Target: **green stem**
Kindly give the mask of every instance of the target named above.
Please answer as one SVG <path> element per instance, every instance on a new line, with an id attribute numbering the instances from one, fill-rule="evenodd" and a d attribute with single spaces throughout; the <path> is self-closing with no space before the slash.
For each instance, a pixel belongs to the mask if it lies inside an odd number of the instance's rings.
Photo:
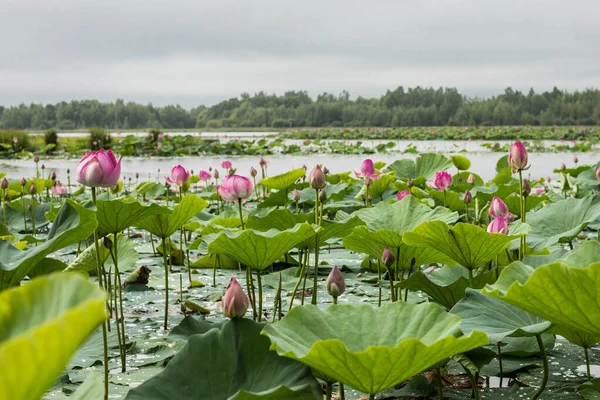
<path id="1" fill-rule="evenodd" d="M 520 200 L 521 222 L 525 222 L 524 204 L 523 187 L 522 170 L 519 170 L 519 186 Z M 523 258 L 526 244 L 525 240 L 525 236 L 522 236 L 520 240 L 519 260 L 522 260 Z"/>
<path id="2" fill-rule="evenodd" d="M 441 375 L 441 371 L 439 367 L 437 370 L 437 374 L 436 379 L 438 387 L 439 393 L 439 399 L 442 400 L 444 399 L 443 388 L 443 383 Z"/>
<path id="3" fill-rule="evenodd" d="M 310 267 L 309 262 L 310 252 L 307 248 L 307 253 L 305 259 L 305 265 L 306 265 L 303 283 L 302 294 L 301 301 L 301 305 L 304 305 L 305 300 L 306 288 L 307 279 L 310 272 Z"/>
<path id="4" fill-rule="evenodd" d="M 163 326 L 164 330 L 167 330 L 168 320 L 168 302 L 169 296 L 168 283 L 169 267 L 167 259 L 167 255 L 166 244 L 165 238 L 162 238 L 163 258 L 165 277 L 165 301 L 164 318 L 164 322 Z"/>
<path id="5" fill-rule="evenodd" d="M 446 207 L 447 199 L 447 192 L 448 191 L 444 190 L 444 207 Z"/>
<path id="6" fill-rule="evenodd" d="M 473 276 L 473 270 L 471 269 L 468 270 L 469 276 L 469 287 L 473 288 L 474 287 Z"/>
<path id="7" fill-rule="evenodd" d="M 119 349 L 122 368 L 125 366 L 125 361 L 123 355 L 123 349 L 124 345 L 121 339 L 119 319 L 118 296 L 118 288 L 117 290 L 118 283 L 117 278 L 117 274 L 115 271 L 114 278 L 113 293 L 115 322 L 117 333 Z M 110 251 L 114 263 L 114 258 L 112 248 Z M 110 276 L 110 269 L 109 274 Z M 109 280 L 110 283 L 110 277 Z"/>
<path id="8" fill-rule="evenodd" d="M 476 400 L 480 400 L 480 395 L 478 386 L 477 381 L 475 377 L 469 369 L 463 366 L 463 368 L 468 376 L 472 387 L 472 397 Z"/>
<path id="9" fill-rule="evenodd" d="M 315 260 L 314 275 L 313 288 L 312 299 L 311 303 L 315 306 L 317 304 L 317 300 L 318 278 L 319 255 L 319 254 L 318 235 L 317 233 L 315 236 Z"/>
<path id="10" fill-rule="evenodd" d="M 396 301 L 396 298 L 394 286 L 394 274 L 391 268 L 389 266 L 388 269 L 388 274 L 390 286 L 391 296 L 392 303 Z"/>
<path id="11" fill-rule="evenodd" d="M 499 364 L 500 378 L 500 385 L 499 383 L 500 388 L 502 387 L 503 373 L 503 365 L 501 347 L 501 343 L 499 342 L 497 343 L 498 357 Z"/>
<path id="12" fill-rule="evenodd" d="M 375 394 L 370 394 L 369 396 L 369 400 L 375 400 Z"/>
<path id="13" fill-rule="evenodd" d="M 381 307 L 382 299 L 382 287 L 381 283 L 382 279 L 381 270 L 381 263 L 378 259 L 378 266 L 377 264 L 378 272 L 378 307 Z"/>
<path id="14" fill-rule="evenodd" d="M 584 347 L 584 351 L 586 364 L 587 377 L 588 381 L 590 381 L 592 380 L 591 373 L 591 369 L 589 355 L 589 349 L 586 347 Z"/>
<path id="15" fill-rule="evenodd" d="M 108 398 L 108 389 L 109 385 L 108 372 L 108 349 L 106 321 L 102 323 L 103 342 L 104 374 L 104 399 L 107 400 Z M 100 250 L 98 232 L 96 229 L 94 232 L 95 254 L 96 252 L 97 271 L 98 283 L 100 288 L 103 289 L 102 278 L 102 261 L 100 255 Z M 94 204 L 96 204 L 96 188 L 92 186 L 92 199 Z"/>
<path id="16" fill-rule="evenodd" d="M 241 225 L 241 229 L 244 230 L 245 228 L 245 226 L 243 217 L 242 198 L 238 199 L 239 212 Z"/>
<path id="17" fill-rule="evenodd" d="M 338 296 L 333 296 L 333 304 L 336 305 L 338 304 L 337 297 Z"/>
<path id="18" fill-rule="evenodd" d="M 213 265 L 213 282 L 212 286 L 215 287 L 216 287 L 216 278 L 217 262 L 219 258 L 218 254 L 214 254 L 215 260 L 214 258 Z"/>
<path id="19" fill-rule="evenodd" d="M 548 381 L 549 373 L 549 367 L 547 355 L 542 340 L 541 335 L 536 335 L 536 337 L 542 358 L 543 362 L 543 368 L 544 368 L 542 381 L 540 386 L 533 395 L 531 400 L 535 400 L 539 398 L 542 393 L 545 389 Z"/>
<path id="20" fill-rule="evenodd" d="M 262 306 L 263 308 L 262 301 L 262 284 L 261 271 L 257 270 L 256 272 L 257 276 L 258 294 L 258 322 L 262 322 Z"/>
<path id="21" fill-rule="evenodd" d="M 369 186 L 371 185 L 366 185 L 366 194 L 365 201 L 368 209 L 370 207 L 369 192 Z"/>
<path id="22" fill-rule="evenodd" d="M 331 383 L 327 383 L 326 390 L 326 400 L 331 400 L 332 398 L 332 385 Z"/>
<path id="23" fill-rule="evenodd" d="M 256 294 L 251 267 L 247 266 L 247 276 L 248 284 L 247 284 L 251 301 L 253 312 L 253 319 L 256 320 L 258 315 L 257 311 Z"/>
<path id="24" fill-rule="evenodd" d="M 294 300 L 298 289 L 303 278 L 305 270 L 305 267 L 303 263 L 303 259 L 304 251 L 300 249 L 299 254 L 299 258 L 298 262 L 299 266 L 299 272 L 298 279 L 295 285 L 291 295 L 290 303 L 289 305 L 288 312 L 292 309 Z"/>
<path id="25" fill-rule="evenodd" d="M 22 199 L 23 207 L 24 225 L 24 231 L 26 234 L 27 230 L 27 225 L 26 221 L 27 213 L 27 209 L 25 199 L 25 186 L 22 186 Z M 95 204 L 95 201 L 94 202 Z"/>
<path id="26" fill-rule="evenodd" d="M 156 256 L 156 251 L 153 238 L 153 234 L 151 232 L 150 235 L 151 243 L 153 251 L 153 256 Z"/>
<path id="27" fill-rule="evenodd" d="M 339 382 L 338 394 L 339 400 L 345 400 L 345 395 L 344 384 L 341 382 Z"/>
<path id="28" fill-rule="evenodd" d="M 120 325 L 121 323 L 121 331 L 123 348 L 122 349 L 123 357 L 123 361 L 122 372 L 126 372 L 126 339 L 124 319 L 123 300 L 121 278 L 118 266 L 118 239 L 116 234 L 113 235 L 114 241 L 114 258 L 115 272 L 116 286 L 118 287 L 119 303 L 120 312 L 121 318 Z"/>

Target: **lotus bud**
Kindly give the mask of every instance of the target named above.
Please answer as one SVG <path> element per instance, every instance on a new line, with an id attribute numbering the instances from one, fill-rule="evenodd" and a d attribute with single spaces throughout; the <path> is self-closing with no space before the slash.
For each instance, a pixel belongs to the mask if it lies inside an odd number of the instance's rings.
<path id="1" fill-rule="evenodd" d="M 404 190 L 396 194 L 396 199 L 399 201 L 403 199 L 405 197 L 411 194 L 410 193 L 408 190 Z"/>
<path id="2" fill-rule="evenodd" d="M 250 174 L 252 177 L 256 177 L 257 175 L 257 170 L 253 167 L 251 167 L 250 170 Z"/>
<path id="3" fill-rule="evenodd" d="M 573 158 L 573 162 L 576 164 L 578 164 L 579 161 L 577 156 L 575 155 Z"/>
<path id="4" fill-rule="evenodd" d="M 41 167 L 42 170 L 46 170 L 44 169 L 46 168 L 44 164 L 42 164 Z"/>
<path id="5" fill-rule="evenodd" d="M 467 179 L 467 183 L 471 185 L 474 185 L 476 181 L 475 178 L 475 176 L 471 173 L 470 173 Z"/>
<path id="6" fill-rule="evenodd" d="M 296 202 L 300 201 L 301 195 L 300 197 L 300 192 L 296 189 L 294 189 L 293 192 L 293 200 Z"/>
<path id="7" fill-rule="evenodd" d="M 414 184 L 412 179 L 410 178 L 409 178 L 406 183 L 409 188 L 413 188 L 412 187 Z"/>
<path id="8" fill-rule="evenodd" d="M 37 189 L 35 185 L 36 184 L 31 184 L 31 185 L 29 189 L 29 190 L 32 195 L 37 193 Z"/>
<path id="9" fill-rule="evenodd" d="M 307 167 L 304 163 L 302 166 L 302 168 L 306 171 L 307 171 Z"/>
<path id="10" fill-rule="evenodd" d="M 53 171 L 50 175 L 50 179 L 53 181 L 55 181 L 57 176 L 56 175 L 55 171 L 54 173 Z"/>
<path id="11" fill-rule="evenodd" d="M 383 252 L 382 257 L 382 261 L 387 267 L 391 267 L 395 262 L 395 257 L 389 247 L 386 246 Z"/>
<path id="12" fill-rule="evenodd" d="M 328 277 L 326 281 L 326 287 L 329 294 L 333 297 L 338 297 L 345 292 L 345 281 L 343 276 L 341 272 L 337 266 L 334 266 Z"/>
<path id="13" fill-rule="evenodd" d="M 563 163 L 562 162 L 560 169 L 564 171 L 565 169 L 566 171 L 566 165 Z"/>
<path id="14" fill-rule="evenodd" d="M 508 208 L 506 204 L 498 197 L 494 197 L 492 201 L 489 210 L 488 214 L 489 212 L 490 217 L 495 218 L 498 216 L 503 216 L 504 218 L 508 212 Z"/>
<path id="15" fill-rule="evenodd" d="M 472 195 L 470 191 L 468 190 L 464 193 L 463 197 L 463 201 L 467 204 L 471 203 L 472 199 Z"/>
<path id="16" fill-rule="evenodd" d="M 107 152 L 103 149 L 86 153 L 82 158 L 79 163 L 76 170 L 76 178 L 78 182 L 86 186 L 93 187 L 110 187 L 116 184 L 119 180 L 121 168 L 121 158 L 117 162 L 116 158 L 111 150 Z"/>
<path id="17" fill-rule="evenodd" d="M 523 196 L 526 197 L 527 197 L 530 195 L 531 191 L 531 187 L 528 181 L 527 180 L 523 180 L 522 187 Z"/>
<path id="18" fill-rule="evenodd" d="M 23 176 L 20 181 L 21 186 L 25 186 L 27 182 L 27 181 Z"/>
<path id="19" fill-rule="evenodd" d="M 3 177 L 3 178 L 0 183 L 0 188 L 4 190 L 8 188 L 9 184 L 9 183 L 6 177 Z"/>
<path id="20" fill-rule="evenodd" d="M 28 211 L 31 212 L 33 209 L 33 207 L 31 203 L 30 202 L 27 206 Z"/>
<path id="21" fill-rule="evenodd" d="M 222 298 L 222 305 L 225 316 L 231 319 L 244 317 L 248 308 L 249 303 L 249 299 L 239 282 L 232 276 L 227 287 L 225 294 Z"/>
<path id="22" fill-rule="evenodd" d="M 549 176 L 546 177 L 546 182 L 550 183 L 551 181 L 551 177 Z"/>
<path id="23" fill-rule="evenodd" d="M 498 215 L 490 224 L 487 229 L 487 232 L 492 233 L 501 233 L 507 235 L 508 233 L 508 225 L 506 221 L 502 215 Z"/>
<path id="24" fill-rule="evenodd" d="M 528 154 L 525 148 L 521 142 L 515 142 L 510 150 L 508 158 L 508 163 L 511 167 L 512 171 L 515 172 L 521 170 L 525 170 L 529 168 L 528 164 Z"/>
<path id="25" fill-rule="evenodd" d="M 234 175 L 236 171 L 236 169 L 231 168 L 226 172 L 228 172 L 228 176 L 230 176 L 230 177 Z"/>
<path id="26" fill-rule="evenodd" d="M 323 173 L 326 175 L 328 175 L 330 171 L 329 171 L 327 167 L 324 167 L 323 169 Z"/>
<path id="27" fill-rule="evenodd" d="M 213 172 L 213 175 L 214 179 L 219 179 L 219 177 L 220 175 L 218 170 L 216 168 Z"/>
<path id="28" fill-rule="evenodd" d="M 39 156 L 36 154 L 34 157 L 34 162 L 37 164 L 40 160 Z"/>
<path id="29" fill-rule="evenodd" d="M 600 180 L 600 166 L 599 166 L 596 171 L 595 175 L 597 180 Z"/>
<path id="30" fill-rule="evenodd" d="M 327 194 L 325 190 L 324 189 L 320 189 L 319 192 L 319 202 L 322 203 L 326 202 L 327 198 Z"/>
<path id="31" fill-rule="evenodd" d="M 515 218 L 515 217 L 512 213 L 508 212 L 504 219 L 508 223 L 514 222 Z"/>
<path id="32" fill-rule="evenodd" d="M 139 173 L 136 172 L 135 177 L 137 179 L 139 179 Z"/>
<path id="33" fill-rule="evenodd" d="M 112 249 L 113 243 L 111 239 L 107 236 L 106 235 L 103 239 L 103 243 L 105 248 L 110 249 L 108 250 Z"/>
<path id="34" fill-rule="evenodd" d="M 311 172 L 309 176 L 309 184 L 311 188 L 316 190 L 324 188 L 326 185 L 325 175 L 319 165 L 316 165 Z"/>
<path id="35" fill-rule="evenodd" d="M 268 163 L 268 161 L 266 159 L 262 158 L 259 161 L 259 166 L 263 169 L 267 167 Z"/>
<path id="36" fill-rule="evenodd" d="M 68 169 L 66 170 L 67 174 L 70 174 L 70 169 Z"/>

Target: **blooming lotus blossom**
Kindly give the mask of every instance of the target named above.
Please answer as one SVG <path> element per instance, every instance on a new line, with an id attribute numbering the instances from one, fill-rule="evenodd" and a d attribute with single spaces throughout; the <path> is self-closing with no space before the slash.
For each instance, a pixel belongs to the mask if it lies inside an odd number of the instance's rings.
<path id="1" fill-rule="evenodd" d="M 59 185 L 54 186 L 51 188 L 52 194 L 56 196 L 63 197 L 67 195 L 67 188 L 64 186 L 59 184 Z"/>
<path id="2" fill-rule="evenodd" d="M 203 181 L 207 181 L 210 180 L 211 176 L 211 175 L 208 171 L 202 170 L 201 170 L 198 175 L 199 179 Z"/>
<path id="3" fill-rule="evenodd" d="M 452 177 L 448 172 L 444 171 L 440 172 L 436 172 L 434 179 L 428 182 L 429 186 L 434 188 L 438 190 L 439 191 L 445 191 L 450 184 L 452 184 Z"/>
<path id="4" fill-rule="evenodd" d="M 177 185 L 177 186 L 181 187 L 190 180 L 190 174 L 184 167 L 180 165 L 175 165 L 171 170 L 171 177 L 165 177 L 166 181 L 173 185 Z"/>
<path id="5" fill-rule="evenodd" d="M 108 152 L 103 149 L 96 151 L 88 152 L 83 156 L 78 165 L 75 172 L 76 180 L 83 185 L 91 187 L 110 187 L 116 184 L 119 180 L 121 168 L 121 158 L 117 161 L 111 149 Z"/>
<path id="6" fill-rule="evenodd" d="M 499 233 L 507 235 L 509 231 L 508 225 L 505 219 L 502 215 L 499 215 L 490 223 L 487 229 L 487 232 L 492 233 L 498 234 Z"/>
<path id="7" fill-rule="evenodd" d="M 356 176 L 359 177 L 368 178 L 372 180 L 378 179 L 380 175 L 376 174 L 376 173 L 373 161 L 371 159 L 367 159 L 362 162 L 360 169 L 360 172 L 354 171 Z"/>
<path id="8" fill-rule="evenodd" d="M 222 185 L 217 187 L 217 192 L 222 199 L 226 201 L 235 202 L 248 198 L 252 194 L 253 186 L 251 182 L 248 178 L 242 176 L 236 175 L 226 176 L 223 180 Z"/>
<path id="9" fill-rule="evenodd" d="M 396 199 L 399 201 L 406 197 L 410 195 L 410 191 L 406 190 L 404 190 L 396 194 Z"/>
<path id="10" fill-rule="evenodd" d="M 231 277 L 224 296 L 222 298 L 222 305 L 225 316 L 232 319 L 237 318 L 243 318 L 248 308 L 249 303 L 249 299 L 242 287 L 236 279 L 235 277 Z"/>
<path id="11" fill-rule="evenodd" d="M 337 266 L 334 266 L 328 277 L 326 281 L 326 287 L 329 294 L 334 297 L 338 297 L 345 292 L 345 281 L 343 276 L 341 272 Z"/>
<path id="12" fill-rule="evenodd" d="M 529 169 L 528 160 L 528 155 L 527 151 L 521 142 L 515 142 L 511 148 L 509 154 L 508 158 L 508 162 L 513 172 L 515 172 Z"/>
<path id="13" fill-rule="evenodd" d="M 505 217 L 506 216 L 508 212 L 508 208 L 506 204 L 498 197 L 494 197 L 492 200 L 488 213 L 489 213 L 490 217 L 495 218 L 499 216 Z"/>
<path id="14" fill-rule="evenodd" d="M 224 169 L 228 169 L 232 168 L 232 163 L 230 161 L 226 160 L 221 163 L 221 167 Z"/>

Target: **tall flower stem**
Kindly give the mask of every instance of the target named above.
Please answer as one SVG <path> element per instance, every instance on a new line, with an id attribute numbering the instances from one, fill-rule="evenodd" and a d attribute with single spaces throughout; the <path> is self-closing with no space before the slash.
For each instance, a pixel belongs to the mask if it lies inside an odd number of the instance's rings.
<path id="1" fill-rule="evenodd" d="M 498 386 L 502 387 L 503 373 L 503 364 L 502 357 L 501 344 L 499 341 L 497 344 L 498 356 L 499 365 L 500 381 L 500 385 Z"/>
<path id="2" fill-rule="evenodd" d="M 126 340 L 124 319 L 122 290 L 120 274 L 118 264 L 118 240 L 117 235 L 113 235 L 113 248 L 110 249 L 111 256 L 115 267 L 114 278 L 115 313 L 115 321 L 117 328 L 117 334 L 120 335 L 119 341 L 122 365 L 122 372 L 126 372 Z M 120 311 L 117 314 L 117 305 Z M 118 315 L 120 315 L 120 321 Z"/>
<path id="3" fill-rule="evenodd" d="M 585 356 L 586 366 L 587 377 L 588 381 L 592 381 L 591 370 L 589 354 L 589 350 L 588 347 L 584 347 L 584 352 Z"/>
<path id="4" fill-rule="evenodd" d="M 258 322 L 262 322 L 262 306 L 263 308 L 262 301 L 262 284 L 261 271 L 257 269 L 256 273 L 257 277 L 258 293 Z"/>
<path id="5" fill-rule="evenodd" d="M 544 368 L 542 381 L 540 386 L 533 395 L 531 399 L 533 400 L 537 400 L 545 389 L 548 381 L 549 375 L 549 365 L 547 356 L 541 336 L 542 335 L 536 335 L 536 337 L 542 358 L 543 362 L 543 368 Z"/>
<path id="6" fill-rule="evenodd" d="M 243 216 L 242 199 L 238 199 L 239 212 L 241 225 L 241 229 L 244 230 L 245 228 L 245 226 Z"/>
<path id="7" fill-rule="evenodd" d="M 165 302 L 164 317 L 164 321 L 163 326 L 164 330 L 167 330 L 168 320 L 168 309 L 169 291 L 168 287 L 169 267 L 167 259 L 167 250 L 165 238 L 162 238 L 163 258 L 165 277 Z"/>
<path id="8" fill-rule="evenodd" d="M 519 169 L 518 174 L 519 172 L 519 184 L 520 202 L 521 220 L 524 224 L 526 222 L 525 211 L 525 204 L 523 192 L 523 185 L 522 170 Z M 523 260 L 524 253 L 526 249 L 526 236 L 522 236 L 520 240 L 519 260 Z"/>
<path id="9" fill-rule="evenodd" d="M 288 312 L 292 309 L 294 300 L 296 295 L 296 293 L 303 278 L 305 271 L 305 267 L 303 263 L 303 259 L 304 251 L 300 249 L 299 254 L 299 258 L 298 262 L 299 266 L 299 270 L 298 279 L 296 283 L 292 292 L 288 310 Z"/>
<path id="10" fill-rule="evenodd" d="M 382 299 L 382 287 L 381 282 L 382 278 L 381 269 L 381 263 L 378 259 L 377 267 L 378 271 L 378 307 L 381 307 Z"/>
<path id="11" fill-rule="evenodd" d="M 311 303 L 316 306 L 317 302 L 318 279 L 319 257 L 319 238 L 318 232 L 315 236 L 315 266 L 314 271 L 313 290 Z M 321 225 L 321 219 L 319 215 L 319 191 L 315 190 L 316 195 L 315 202 L 315 220 L 317 225 Z"/>
<path id="12" fill-rule="evenodd" d="M 107 400 L 108 398 L 108 388 L 109 384 L 108 373 L 108 353 L 107 332 L 107 328 L 106 326 L 108 322 L 102 322 L 103 345 L 104 369 L 104 399 Z M 98 232 L 96 229 L 94 232 L 94 240 L 96 257 L 97 267 L 97 274 L 99 287 L 103 290 L 102 275 L 102 262 L 100 254 L 99 238 Z M 96 188 L 91 186 L 92 196 L 92 200 L 95 205 L 96 203 Z"/>
<path id="13" fill-rule="evenodd" d="M 23 184 L 22 189 L 22 199 L 23 207 L 24 225 L 24 231 L 27 232 L 27 222 L 26 224 L 27 211 L 25 195 L 25 187 Z M 94 202 L 95 204 L 95 201 Z"/>

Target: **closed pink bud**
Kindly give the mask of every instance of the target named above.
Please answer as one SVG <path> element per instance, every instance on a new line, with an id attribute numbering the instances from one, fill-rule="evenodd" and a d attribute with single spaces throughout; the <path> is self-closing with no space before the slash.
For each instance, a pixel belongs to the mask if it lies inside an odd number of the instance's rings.
<path id="1" fill-rule="evenodd" d="M 327 198 L 327 194 L 325 190 L 324 189 L 320 189 L 319 192 L 319 202 L 322 203 L 326 202 Z"/>
<path id="2" fill-rule="evenodd" d="M 3 177 L 0 183 L 0 188 L 4 190 L 8 188 L 9 184 L 9 183 L 6 177 Z"/>
<path id="3" fill-rule="evenodd" d="M 20 184 L 21 186 L 25 186 L 27 182 L 27 181 L 23 176 L 20 180 Z"/>
<path id="4" fill-rule="evenodd" d="M 408 190 L 404 190 L 396 194 L 396 198 L 398 201 L 403 199 L 405 197 L 410 195 L 410 192 Z"/>
<path id="5" fill-rule="evenodd" d="M 504 218 L 507 223 L 509 223 L 514 222 L 515 218 L 515 217 L 512 213 L 508 212 L 506 216 Z"/>
<path id="6" fill-rule="evenodd" d="M 309 176 L 309 184 L 311 188 L 316 190 L 324 188 L 326 185 L 326 181 L 325 176 L 319 165 L 318 165 L 314 167 Z"/>
<path id="7" fill-rule="evenodd" d="M 382 254 L 382 261 L 387 267 L 391 267 L 395 262 L 395 257 L 389 247 L 386 246 Z"/>
<path id="8" fill-rule="evenodd" d="M 531 191 L 531 187 L 528 181 L 527 180 L 523 180 L 522 187 L 523 196 L 526 197 L 527 197 L 530 195 Z"/>
<path id="9" fill-rule="evenodd" d="M 469 204 L 472 200 L 472 195 L 470 191 L 468 190 L 464 193 L 463 197 L 463 201 L 467 204 Z"/>
<path id="10" fill-rule="evenodd" d="M 521 170 L 525 170 L 529 168 L 528 163 L 528 154 L 525 148 L 521 142 L 515 142 L 510 150 L 508 158 L 508 163 L 511 167 L 514 172 Z"/>
<path id="11" fill-rule="evenodd" d="M 224 169 L 230 169 L 232 167 L 232 163 L 230 161 L 226 160 L 221 163 L 221 167 Z"/>
<path id="12" fill-rule="evenodd" d="M 475 177 L 472 173 L 470 174 L 469 175 L 467 179 L 467 183 L 471 184 L 469 185 L 474 185 L 476 181 L 475 178 Z"/>
<path id="13" fill-rule="evenodd" d="M 573 158 L 574 163 L 577 164 L 579 161 L 577 156 L 575 155 Z"/>
<path id="14" fill-rule="evenodd" d="M 326 281 L 326 287 L 329 294 L 334 297 L 338 297 L 345 292 L 345 281 L 343 276 L 341 272 L 337 266 L 334 266 L 328 277 Z"/>
<path id="15" fill-rule="evenodd" d="M 488 232 L 491 233 L 498 234 L 498 233 L 507 235 L 509 230 L 508 225 L 506 221 L 502 215 L 499 215 L 491 222 L 487 229 Z"/>
<path id="16" fill-rule="evenodd" d="M 227 287 L 225 294 L 222 298 L 222 305 L 225 316 L 231 319 L 244 317 L 248 308 L 249 303 L 249 299 L 242 287 L 236 279 L 235 277 L 231 277 L 230 281 Z"/>
<path id="17" fill-rule="evenodd" d="M 190 180 L 190 174 L 184 167 L 180 165 L 175 165 L 171 170 L 171 177 L 166 177 L 167 182 L 174 185 L 181 187 Z"/>
<path id="18" fill-rule="evenodd" d="M 262 169 L 266 168 L 268 165 L 269 161 L 264 158 L 262 158 L 259 160 L 259 164 Z"/>
<path id="19" fill-rule="evenodd" d="M 562 162 L 560 169 L 564 171 L 565 169 L 566 171 L 566 165 L 563 163 Z"/>
<path id="20" fill-rule="evenodd" d="M 30 189 L 29 187 L 29 191 L 31 194 L 35 194 L 37 193 L 37 189 L 35 185 L 36 184 L 31 184 Z"/>
<path id="21" fill-rule="evenodd" d="M 83 185 L 91 187 L 110 187 L 116 185 L 119 179 L 121 168 L 121 158 L 117 161 L 111 149 L 107 152 L 103 149 L 100 150 L 86 153 L 80 161 L 76 169 L 76 180 Z"/>
<path id="22" fill-rule="evenodd" d="M 296 189 L 294 189 L 293 192 L 293 200 L 296 202 L 300 201 L 301 195 L 300 197 L 300 192 Z"/>
<path id="23" fill-rule="evenodd" d="M 435 188 L 439 191 L 445 191 L 450 184 L 452 183 L 452 179 L 451 175 L 447 172 L 445 171 L 441 171 L 443 172 L 436 172 L 435 176 L 433 180 L 429 182 L 431 186 Z"/>
<path id="24" fill-rule="evenodd" d="M 218 179 L 220 175 L 218 170 L 216 168 L 213 172 L 213 175 L 214 179 Z"/>
<path id="25" fill-rule="evenodd" d="M 551 177 L 549 176 L 546 177 L 546 182 L 551 182 Z"/>
<path id="26" fill-rule="evenodd" d="M 201 170 L 198 175 L 199 179 L 203 181 L 207 181 L 210 180 L 211 176 L 211 175 L 208 171 L 202 170 Z"/>
<path id="27" fill-rule="evenodd" d="M 596 174 L 595 175 L 597 180 L 600 180 L 600 166 L 599 166 L 596 171 Z"/>
<path id="28" fill-rule="evenodd" d="M 505 217 L 506 216 L 508 212 L 508 208 L 506 204 L 498 197 L 494 197 L 492 201 L 489 210 L 488 214 L 489 212 L 490 217 L 495 218 L 499 216 Z"/>
<path id="29" fill-rule="evenodd" d="M 252 177 L 256 177 L 257 175 L 257 170 L 253 167 L 251 167 L 250 170 L 250 174 Z"/>
<path id="30" fill-rule="evenodd" d="M 40 159 L 38 155 L 35 155 L 34 158 L 34 162 L 37 163 L 41 160 Z"/>

